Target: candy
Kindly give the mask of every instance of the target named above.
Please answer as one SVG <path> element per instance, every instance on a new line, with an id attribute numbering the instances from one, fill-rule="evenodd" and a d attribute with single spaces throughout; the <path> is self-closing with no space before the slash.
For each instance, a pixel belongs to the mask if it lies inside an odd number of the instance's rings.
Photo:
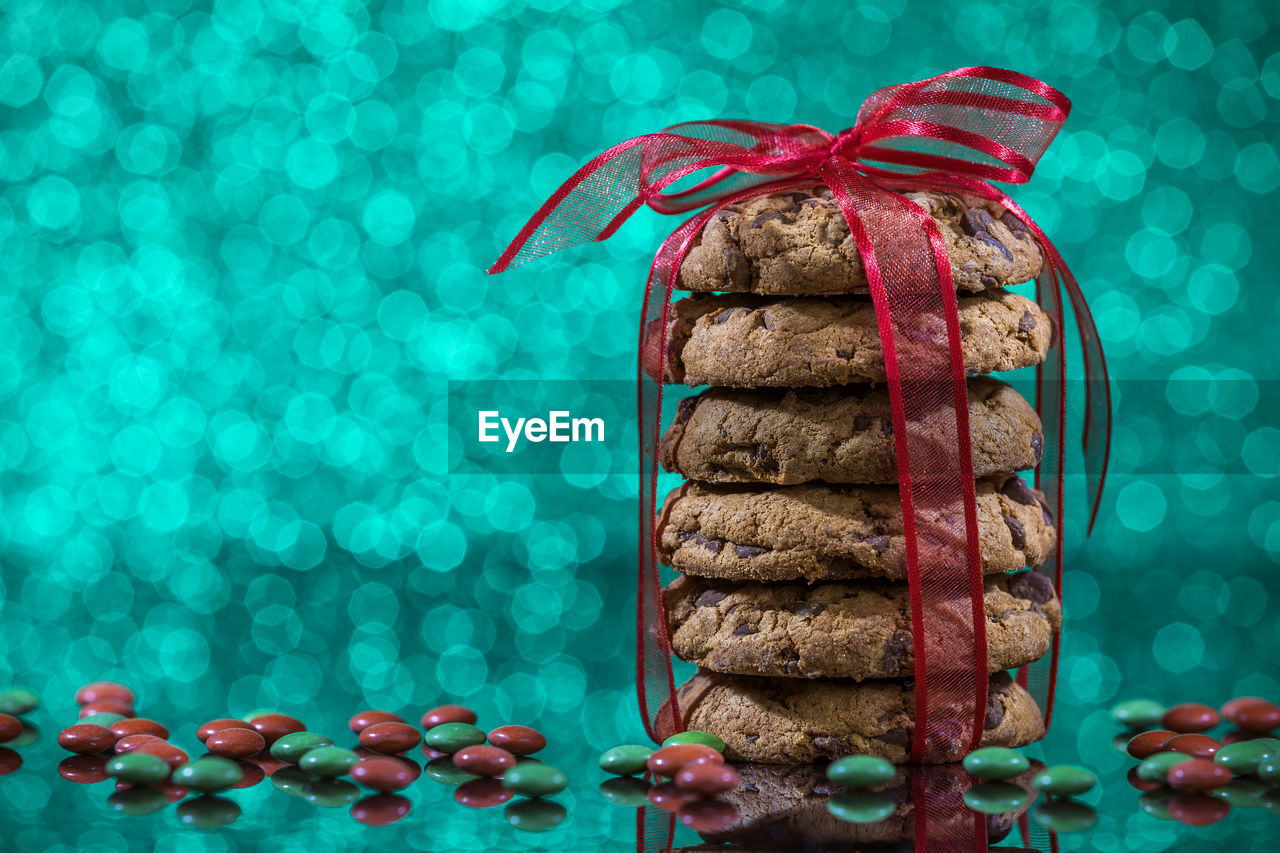
<path id="1" fill-rule="evenodd" d="M 1264 781 L 1276 784 L 1280 784 L 1280 753 L 1269 753 L 1261 759 L 1255 772 L 1258 777 Z"/>
<path id="2" fill-rule="evenodd" d="M 402 761 L 390 756 L 383 756 L 361 760 L 350 769 L 351 778 L 356 782 L 369 788 L 384 793 L 398 791 L 410 785 L 416 777 Z"/>
<path id="3" fill-rule="evenodd" d="M 468 782 L 458 787 L 454 793 L 454 799 L 459 803 L 470 808 L 483 809 L 499 806 L 509 801 L 515 796 L 514 792 L 505 788 L 499 780 L 491 778 L 479 778 Z"/>
<path id="4" fill-rule="evenodd" d="M 1000 814 L 1017 810 L 1025 806 L 1030 799 L 1029 793 L 1019 786 L 1004 782 L 983 782 L 969 788 L 963 795 L 963 802 L 972 810 L 988 814 Z"/>
<path id="5" fill-rule="evenodd" d="M 1259 808 L 1263 806 L 1263 798 L 1271 789 L 1267 783 L 1246 779 L 1236 779 L 1209 792 L 1210 796 L 1220 798 L 1233 808 Z"/>
<path id="6" fill-rule="evenodd" d="M 156 813 L 167 806 L 170 801 L 164 792 L 158 789 L 147 787 L 132 787 L 112 793 L 107 799 L 108 806 L 115 811 L 130 816 L 142 816 Z"/>
<path id="7" fill-rule="evenodd" d="M 351 717 L 348 724 L 350 731 L 358 735 L 365 729 L 375 724 L 388 722 L 405 723 L 404 719 L 399 715 L 389 712 L 377 710 L 365 710 Z"/>
<path id="8" fill-rule="evenodd" d="M 702 798 L 702 794 L 697 791 L 679 788 L 673 782 L 666 782 L 661 784 L 651 786 L 647 792 L 647 798 L 650 804 L 665 811 L 674 813 L 687 804 Z"/>
<path id="9" fill-rule="evenodd" d="M 450 757 L 443 757 L 431 760 L 424 769 L 425 774 L 436 782 L 449 787 L 457 786 L 481 777 L 463 770 L 455 765 Z"/>
<path id="10" fill-rule="evenodd" d="M 1160 722 L 1163 727 L 1177 733 L 1195 733 L 1204 731 L 1211 728 L 1219 723 L 1220 717 L 1217 711 L 1208 705 L 1197 703 L 1183 703 L 1169 708 L 1161 718 Z"/>
<path id="11" fill-rule="evenodd" d="M 524 795 L 537 797 L 557 793 L 567 786 L 567 778 L 564 773 L 554 767 L 534 761 L 527 761 L 517 764 L 504 773 L 502 780 L 504 787 Z"/>
<path id="12" fill-rule="evenodd" d="M 423 737 L 424 742 L 432 748 L 445 753 L 454 753 L 468 746 L 483 744 L 486 739 L 485 733 L 473 725 L 461 722 L 448 722 L 432 727 Z"/>
<path id="13" fill-rule="evenodd" d="M 1202 794 L 1192 793 L 1179 793 L 1170 798 L 1168 805 L 1168 812 L 1172 818 L 1184 824 L 1194 826 L 1206 826 L 1217 822 L 1226 817 L 1231 808 L 1225 801 Z"/>
<path id="14" fill-rule="evenodd" d="M 6 747 L 0 747 L 0 776 L 8 775 L 15 772 L 22 766 L 23 762 L 22 756 L 15 751 Z"/>
<path id="15" fill-rule="evenodd" d="M 163 743 L 165 740 L 154 735 L 140 734 L 127 736 L 120 739 L 115 743 L 114 750 L 116 754 L 122 754 L 134 751 L 143 744 L 150 742 L 159 742 Z"/>
<path id="16" fill-rule="evenodd" d="M 326 736 L 315 732 L 301 731 L 284 735 L 273 743 L 270 750 L 271 756 L 281 761 L 296 764 L 307 752 L 320 747 L 333 746 L 333 741 Z"/>
<path id="17" fill-rule="evenodd" d="M 892 799 L 883 793 L 866 791 L 852 791 L 832 795 L 827 801 L 827 810 L 837 818 L 850 823 L 865 824 L 877 822 L 891 816 L 896 808 Z"/>
<path id="18" fill-rule="evenodd" d="M 129 751 L 138 752 L 158 756 L 167 762 L 171 768 L 175 768 L 190 761 L 190 756 L 183 750 L 165 741 L 157 739 L 140 744 Z"/>
<path id="19" fill-rule="evenodd" d="M 1156 725 L 1160 720 L 1166 710 L 1164 706 L 1153 700 L 1140 698 L 1121 702 L 1111 708 L 1111 712 L 1114 718 L 1124 725 L 1132 729 L 1144 729 Z"/>
<path id="20" fill-rule="evenodd" d="M 1167 778 L 1168 784 L 1176 790 L 1197 793 L 1203 793 L 1226 784 L 1232 780 L 1232 773 L 1225 767 L 1203 758 L 1193 758 L 1173 765 L 1168 771 Z"/>
<path id="21" fill-rule="evenodd" d="M 99 714 L 116 714 L 123 718 L 133 718 L 136 714 L 132 703 L 116 700 L 101 700 L 81 706 L 78 716 L 83 719 Z"/>
<path id="22" fill-rule="evenodd" d="M 0 743 L 7 743 L 16 739 L 22 734 L 22 722 L 14 716 L 8 714 L 0 713 Z"/>
<path id="23" fill-rule="evenodd" d="M 1092 789 L 1097 783 L 1096 776 L 1088 769 L 1072 765 L 1058 765 L 1044 770 L 1034 776 L 1031 784 L 1042 792 L 1049 795 L 1067 797 L 1084 793 Z"/>
<path id="24" fill-rule="evenodd" d="M 8 746 L 15 749 L 25 747 L 39 740 L 40 729 L 28 721 L 22 721 L 22 732 L 17 738 L 9 742 Z"/>
<path id="25" fill-rule="evenodd" d="M 1138 775 L 1138 767 L 1131 767 L 1126 774 L 1126 780 L 1131 786 L 1140 791 L 1145 792 L 1160 787 L 1164 784 L 1162 780 L 1150 780 L 1144 779 Z"/>
<path id="26" fill-rule="evenodd" d="M 1158 729 L 1139 734 L 1129 740 L 1126 749 L 1130 755 L 1141 760 L 1146 758 L 1160 751 L 1165 742 L 1175 735 L 1172 731 Z"/>
<path id="27" fill-rule="evenodd" d="M 645 762 L 648 770 L 660 776 L 673 777 L 679 769 L 689 764 L 698 763 L 724 763 L 724 757 L 720 752 L 702 744 L 680 744 L 661 748 L 653 752 Z"/>
<path id="28" fill-rule="evenodd" d="M 1055 801 L 1042 804 L 1033 811 L 1032 818 L 1037 824 L 1052 832 L 1065 833 L 1084 831 L 1093 827 L 1097 822 L 1097 813 L 1089 806 L 1073 801 Z"/>
<path id="29" fill-rule="evenodd" d="M 1181 762 L 1191 760 L 1189 756 L 1180 753 L 1162 752 L 1150 756 L 1135 768 L 1137 777 L 1145 781 L 1163 785 L 1167 780 L 1169 770 L 1175 765 Z"/>
<path id="30" fill-rule="evenodd" d="M 1182 734 L 1169 739 L 1161 746 L 1161 750 L 1181 753 L 1205 759 L 1212 758 L 1221 747 L 1221 743 L 1214 738 L 1201 734 Z"/>
<path id="31" fill-rule="evenodd" d="M 674 783 L 679 788 L 697 791 L 706 794 L 714 794 L 733 789 L 739 782 L 739 774 L 731 767 L 721 764 L 704 763 L 684 766 L 675 774 Z"/>
<path id="32" fill-rule="evenodd" d="M 166 727 L 156 721 L 145 718 L 133 718 L 131 719 L 122 719 L 115 722 L 108 727 L 118 739 L 139 734 L 149 734 L 165 740 L 171 735 Z"/>
<path id="33" fill-rule="evenodd" d="M 1004 747 L 988 747 L 974 751 L 966 755 L 962 763 L 965 770 L 977 778 L 987 780 L 1001 780 L 1013 777 L 1029 769 L 1030 765 L 1029 760 L 1022 754 Z"/>
<path id="34" fill-rule="evenodd" d="M 1265 700 L 1256 700 L 1238 705 L 1233 708 L 1233 714 L 1229 719 L 1241 729 L 1247 731 L 1265 734 L 1269 733 L 1280 726 L 1280 707 Z"/>
<path id="35" fill-rule="evenodd" d="M 341 776 L 349 772 L 362 761 L 353 751 L 335 746 L 322 746 L 308 751 L 297 761 L 298 767 L 312 776 L 330 778 Z"/>
<path id="36" fill-rule="evenodd" d="M 29 713 L 39 705 L 39 698 L 32 692 L 23 688 L 11 688 L 0 692 L 0 713 L 18 716 Z"/>
<path id="37" fill-rule="evenodd" d="M 250 727 L 263 736 L 268 746 L 272 746 L 275 742 L 286 735 L 305 731 L 306 727 L 300 720 L 284 714 L 274 713 L 256 716 L 250 720 Z"/>
<path id="38" fill-rule="evenodd" d="M 711 834 L 725 831 L 735 824 L 739 815 L 736 807 L 732 804 L 712 799 L 701 799 L 683 805 L 677 812 L 677 818 L 681 824 L 699 833 Z"/>
<path id="39" fill-rule="evenodd" d="M 609 773 L 620 776 L 632 776 L 643 772 L 646 768 L 646 763 L 653 751 L 650 747 L 637 744 L 626 744 L 613 747 L 602 754 L 598 761 L 600 768 Z"/>
<path id="40" fill-rule="evenodd" d="M 601 796 L 614 805 L 629 807 L 644 807 L 647 803 L 647 793 L 650 786 L 643 780 L 628 776 L 608 778 L 597 787 Z"/>
<path id="41" fill-rule="evenodd" d="M 325 808 L 338 808 L 347 806 L 358 800 L 361 795 L 360 789 L 355 785 L 345 780 L 320 778 L 313 780 L 303 787 L 301 794 L 302 798 L 313 805 Z"/>
<path id="42" fill-rule="evenodd" d="M 350 811 L 351 817 L 361 824 L 372 827 L 387 826 L 400 820 L 409 813 L 412 803 L 405 797 L 392 794 L 374 794 L 354 803 Z"/>
<path id="43" fill-rule="evenodd" d="M 109 729 L 116 724 L 129 718 L 123 715 L 114 713 L 100 712 L 102 713 L 91 713 L 80 718 L 79 723 L 89 725 L 99 725 Z"/>
<path id="44" fill-rule="evenodd" d="M 215 732 L 229 728 L 247 728 L 252 729 L 252 726 L 245 720 L 234 718 L 218 718 L 205 723 L 198 728 L 197 733 L 198 739 L 203 742 L 207 741 L 208 737 Z"/>
<path id="45" fill-rule="evenodd" d="M 871 787 L 889 782 L 895 777 L 896 769 L 890 762 L 878 757 L 866 755 L 855 755 L 841 758 L 829 764 L 826 769 L 827 779 L 847 787 Z"/>
<path id="46" fill-rule="evenodd" d="M 117 682 L 109 681 L 97 681 L 82 686 L 75 694 L 75 702 L 82 706 L 106 700 L 132 705 L 136 698 L 132 690 L 126 686 Z"/>
<path id="47" fill-rule="evenodd" d="M 114 756 L 106 762 L 104 770 L 107 775 L 134 784 L 153 784 L 161 782 L 170 776 L 170 767 L 164 760 L 156 756 L 143 753 L 128 753 Z"/>
<path id="48" fill-rule="evenodd" d="M 108 751 L 115 745 L 117 738 L 109 729 L 101 726 L 89 724 L 78 724 L 64 729 L 58 736 L 58 744 L 68 751 L 80 754 L 100 753 Z"/>
<path id="49" fill-rule="evenodd" d="M 238 804 L 224 797 L 208 796 L 201 796 L 189 799 L 179 804 L 176 811 L 179 821 L 185 825 L 200 829 L 216 829 L 229 825 L 240 817 L 241 810 Z"/>
<path id="50" fill-rule="evenodd" d="M 460 768 L 480 776 L 499 776 L 516 764 L 516 757 L 506 750 L 495 746 L 485 745 L 476 745 L 463 748 L 453 755 L 453 763 Z"/>
<path id="51" fill-rule="evenodd" d="M 312 780 L 305 772 L 293 765 L 288 765 L 282 767 L 270 776 L 270 780 L 275 788 L 283 793 L 300 798 Z"/>
<path id="52" fill-rule="evenodd" d="M 260 733 L 248 728 L 236 728 L 230 727 L 215 731 L 209 735 L 205 741 L 205 747 L 211 753 L 230 758 L 244 758 L 262 751 L 266 745 L 266 740 Z"/>
<path id="53" fill-rule="evenodd" d="M 172 781 L 176 784 L 207 793 L 225 789 L 237 784 L 243 779 L 243 773 L 237 763 L 225 758 L 213 756 L 203 757 L 177 767 L 172 774 Z"/>
<path id="54" fill-rule="evenodd" d="M 420 721 L 422 728 L 429 729 L 443 724 L 458 723 L 472 725 L 478 720 L 475 712 L 461 705 L 447 704 L 431 708 L 423 714 Z"/>
<path id="55" fill-rule="evenodd" d="M 66 780 L 79 784 L 92 784 L 103 781 L 109 778 L 106 769 L 107 757 L 100 755 L 74 755 L 63 759 L 58 766 L 59 775 Z"/>
<path id="56" fill-rule="evenodd" d="M 402 722 L 381 722 L 368 727 L 359 733 L 359 741 L 362 746 L 375 751 L 387 754 L 396 754 L 403 753 L 419 744 L 423 738 L 415 727 Z"/>
<path id="57" fill-rule="evenodd" d="M 545 737 L 536 730 L 525 726 L 515 725 L 507 725 L 492 730 L 488 736 L 489 743 L 502 748 L 514 755 L 519 756 L 531 755 L 545 748 L 547 742 Z"/>
<path id="58" fill-rule="evenodd" d="M 529 832 L 537 832 L 549 830 L 561 824 L 567 815 L 567 810 L 559 803 L 540 799 L 516 801 L 509 804 L 504 811 L 504 817 L 516 829 Z"/>
<path id="59" fill-rule="evenodd" d="M 726 748 L 725 742 L 717 736 L 708 732 L 695 730 L 691 730 L 672 735 L 663 741 L 662 747 L 688 743 L 705 745 L 723 754 Z"/>
<path id="60" fill-rule="evenodd" d="M 262 766 L 254 762 L 232 759 L 241 770 L 242 774 L 241 781 L 236 784 L 231 786 L 232 789 L 244 789 L 253 787 L 262 782 L 265 778 L 266 774 Z"/>
<path id="61" fill-rule="evenodd" d="M 1173 791 L 1165 787 L 1159 787 L 1140 795 L 1138 802 L 1141 809 L 1144 813 L 1161 820 L 1174 820 L 1169 811 L 1169 803 L 1175 795 Z"/>

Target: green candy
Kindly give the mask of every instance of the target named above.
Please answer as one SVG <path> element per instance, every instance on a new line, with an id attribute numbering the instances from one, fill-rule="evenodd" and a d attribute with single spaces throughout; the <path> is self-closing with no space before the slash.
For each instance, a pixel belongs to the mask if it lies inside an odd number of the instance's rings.
<path id="1" fill-rule="evenodd" d="M 18 737 L 4 744 L 6 747 L 15 748 L 20 748 L 28 746 L 38 740 L 40 736 L 40 731 L 37 726 L 24 720 L 22 730 Z"/>
<path id="2" fill-rule="evenodd" d="M 635 744 L 627 744 L 613 747 L 602 754 L 599 759 L 599 767 L 609 773 L 620 776 L 630 776 L 642 773 L 646 770 L 646 763 L 653 750 L 647 746 Z"/>
<path id="3" fill-rule="evenodd" d="M 1261 759 L 1255 772 L 1258 778 L 1266 782 L 1274 783 L 1280 781 L 1280 755 L 1268 754 Z"/>
<path id="4" fill-rule="evenodd" d="M 614 805 L 629 807 L 644 807 L 648 805 L 648 793 L 650 785 L 640 779 L 625 776 L 607 779 L 599 785 L 598 790 L 602 797 Z"/>
<path id="5" fill-rule="evenodd" d="M 8 714 L 12 716 L 18 716 L 28 713 L 38 707 L 39 699 L 33 692 L 24 688 L 11 688 L 0 693 L 0 713 Z"/>
<path id="6" fill-rule="evenodd" d="M 172 777 L 174 784 L 206 793 L 222 790 L 238 784 L 243 778 L 243 771 L 234 761 L 216 756 L 206 756 L 181 765 L 173 770 Z"/>
<path id="7" fill-rule="evenodd" d="M 1111 742 L 1112 748 L 1117 752 L 1124 755 L 1128 755 L 1128 744 L 1135 736 L 1133 731 L 1124 731 L 1114 736 Z"/>
<path id="8" fill-rule="evenodd" d="M 241 815 L 241 808 L 233 801 L 221 797 L 205 795 L 183 801 L 177 808 L 177 815 L 182 824 L 198 829 L 217 829 L 233 823 Z"/>
<path id="9" fill-rule="evenodd" d="M 725 742 L 717 736 L 708 732 L 695 730 L 691 730 L 672 735 L 663 741 L 662 747 L 680 744 L 695 744 L 704 745 L 723 753 L 726 748 Z"/>
<path id="10" fill-rule="evenodd" d="M 1184 761 L 1190 760 L 1191 756 L 1181 753 L 1166 752 L 1153 755 L 1144 760 L 1137 767 L 1136 774 L 1141 780 L 1163 784 L 1167 784 L 1168 771 L 1175 765 Z"/>
<path id="11" fill-rule="evenodd" d="M 308 783 L 301 792 L 302 797 L 308 802 L 319 807 L 330 808 L 337 808 L 350 805 L 360 798 L 361 792 L 357 786 L 345 780 L 333 779 L 317 779 Z"/>
<path id="12" fill-rule="evenodd" d="M 106 799 L 110 808 L 119 813 L 131 816 L 141 816 L 153 814 L 161 810 L 168 805 L 169 800 L 163 792 L 155 788 L 143 787 L 134 787 L 115 792 Z"/>
<path id="13" fill-rule="evenodd" d="M 270 782 L 280 791 L 291 796 L 302 797 L 304 788 L 313 780 L 305 772 L 296 767 L 282 767 L 270 777 Z"/>
<path id="14" fill-rule="evenodd" d="M 828 779 L 843 786 L 856 788 L 871 787 L 889 782 L 894 778 L 896 771 L 894 765 L 884 759 L 868 755 L 854 755 L 840 758 L 828 765 L 826 773 Z"/>
<path id="15" fill-rule="evenodd" d="M 567 784 L 567 778 L 564 773 L 552 766 L 533 761 L 519 762 L 504 772 L 502 779 L 503 787 L 531 797 L 539 797 L 557 793 L 563 790 Z"/>
<path id="16" fill-rule="evenodd" d="M 1257 772 L 1261 762 L 1269 756 L 1276 753 L 1279 742 L 1269 738 L 1243 741 L 1225 745 L 1212 757 L 1215 762 L 1224 766 L 1236 775 L 1248 775 Z"/>
<path id="17" fill-rule="evenodd" d="M 1059 765 L 1045 769 L 1033 777 L 1032 784 L 1045 794 L 1068 797 L 1084 793 L 1092 789 L 1097 783 L 1096 776 L 1088 769 L 1072 765 Z"/>
<path id="18" fill-rule="evenodd" d="M 1272 790 L 1267 783 L 1249 779 L 1236 779 L 1232 782 L 1208 792 L 1210 796 L 1214 796 L 1223 800 L 1234 809 L 1247 809 L 1264 807 L 1263 797 Z"/>
<path id="19" fill-rule="evenodd" d="M 963 768 L 975 777 L 985 780 L 1001 780 L 1010 778 L 1026 771 L 1030 768 L 1030 762 L 1025 756 L 1011 749 L 1000 747 L 987 747 L 970 752 L 963 760 Z"/>
<path id="20" fill-rule="evenodd" d="M 1030 801 L 1030 794 L 1019 786 L 1003 782 L 985 782 L 973 786 L 964 793 L 963 801 L 972 810 L 988 814 L 1000 814 L 1015 811 L 1025 806 Z"/>
<path id="21" fill-rule="evenodd" d="M 1173 817 L 1169 810 L 1169 805 L 1175 793 L 1167 788 L 1161 788 L 1142 793 L 1139 797 L 1139 805 L 1143 812 L 1158 819 L 1172 821 Z"/>
<path id="22" fill-rule="evenodd" d="M 1097 814 L 1090 806 L 1073 801 L 1052 801 L 1039 806 L 1032 812 L 1032 819 L 1039 825 L 1052 832 L 1063 833 L 1077 832 L 1091 829 L 1097 822 Z"/>
<path id="23" fill-rule="evenodd" d="M 875 823 L 892 815 L 895 810 L 895 803 L 884 793 L 865 791 L 853 791 L 832 795 L 827 801 L 828 811 L 837 818 L 850 823 L 863 824 Z"/>
<path id="24" fill-rule="evenodd" d="M 307 751 L 297 763 L 298 767 L 312 776 L 332 778 L 344 775 L 361 760 L 354 751 L 334 746 L 323 746 Z"/>
<path id="25" fill-rule="evenodd" d="M 482 777 L 470 773 L 454 765 L 450 757 L 440 757 L 428 762 L 424 769 L 424 773 L 430 778 L 439 783 L 448 787 L 455 787 Z"/>
<path id="26" fill-rule="evenodd" d="M 1111 708 L 1111 713 L 1116 720 L 1131 729 L 1146 729 L 1158 725 L 1167 709 L 1159 703 L 1149 699 L 1132 699 L 1119 703 Z"/>
<path id="27" fill-rule="evenodd" d="M 105 728 L 109 728 L 116 723 L 126 719 L 123 715 L 105 712 L 90 715 L 78 721 L 79 724 L 89 724 L 101 726 Z"/>
<path id="28" fill-rule="evenodd" d="M 1276 814 L 1280 814 L 1280 788 L 1272 788 L 1259 798 L 1261 806 L 1268 811 Z"/>
<path id="29" fill-rule="evenodd" d="M 334 745 L 332 740 L 326 736 L 315 732 L 304 731 L 289 734 L 280 738 L 271 746 L 270 754 L 278 760 L 289 763 L 296 764 L 311 750 Z"/>
<path id="30" fill-rule="evenodd" d="M 504 811 L 504 817 L 516 829 L 529 832 L 539 832 L 551 829 L 561 824 L 567 815 L 566 809 L 560 804 L 553 801 L 536 799 L 512 802 Z"/>
<path id="31" fill-rule="evenodd" d="M 486 734 L 476 726 L 457 722 L 437 725 L 426 732 L 423 739 L 426 745 L 439 752 L 454 753 L 468 746 L 484 744 L 486 740 Z"/>
<path id="32" fill-rule="evenodd" d="M 169 764 L 157 756 L 139 752 L 130 752 L 111 758 L 106 764 L 105 770 L 108 775 L 129 783 L 142 785 L 163 782 L 170 774 Z"/>

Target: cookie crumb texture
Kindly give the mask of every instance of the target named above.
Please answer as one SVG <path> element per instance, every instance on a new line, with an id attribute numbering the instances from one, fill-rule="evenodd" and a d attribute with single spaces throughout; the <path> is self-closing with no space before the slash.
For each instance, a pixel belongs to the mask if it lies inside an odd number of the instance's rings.
<path id="1" fill-rule="evenodd" d="M 663 508 L 659 536 L 660 560 L 684 572 L 702 577 L 754 581 L 817 581 L 872 577 L 905 580 L 907 571 L 900 496 L 896 486 L 843 486 L 818 483 L 781 487 L 690 482 L 668 494 Z M 1014 474 L 1000 474 L 976 482 L 976 502 L 983 573 L 993 574 L 1017 571 L 1026 566 L 1037 566 L 1050 557 L 1057 536 L 1045 497 Z"/>
<path id="2" fill-rule="evenodd" d="M 663 437 L 659 451 L 663 467 L 691 479 L 713 482 L 756 482 L 780 484 L 811 482 L 888 484 L 897 480 L 888 389 L 849 386 L 835 390 L 738 390 L 714 388 L 679 402 L 676 418 Z M 1030 405 L 1013 388 L 985 376 L 968 382 L 970 436 L 975 477 L 1033 468 L 1040 460 L 1044 443 L 1039 419 Z M 911 426 L 924 438 L 935 434 L 940 442 L 947 442 L 945 426 L 955 418 L 951 410 L 942 406 Z"/>
<path id="3" fill-rule="evenodd" d="M 914 672 L 914 653 L 908 585 L 879 582 L 807 584 L 742 584 L 681 576 L 667 587 L 663 594 L 673 651 L 682 659 L 716 672 L 798 678 L 906 678 Z M 1010 576 L 990 576 L 985 581 L 985 608 L 989 671 L 993 673 L 1031 663 L 1048 652 L 1053 632 L 1061 626 L 1061 606 L 1047 577 L 1033 572 Z"/>
<path id="4" fill-rule="evenodd" d="M 708 222 L 681 267 L 681 288 L 694 291 L 751 292 L 768 295 L 820 295 L 868 292 L 865 266 L 831 190 L 824 186 L 761 196 L 725 207 Z M 1040 273 L 1044 258 L 1034 238 L 1015 217 L 981 200 L 933 191 L 911 191 L 902 195 L 928 212 L 937 225 L 946 246 L 955 285 L 961 291 L 977 293 L 1030 280 Z"/>
<path id="5" fill-rule="evenodd" d="M 858 297 L 772 299 L 730 294 L 688 297 L 674 303 L 668 333 L 667 382 L 735 387 L 820 387 L 886 380 L 884 356 L 873 303 Z M 1004 290 L 957 299 L 963 361 L 969 376 L 1023 368 L 1043 363 L 1052 339 L 1052 323 L 1037 305 L 1025 297 Z M 945 346 L 946 326 L 932 317 L 926 332 Z"/>
<path id="6" fill-rule="evenodd" d="M 725 675 L 701 670 L 677 690 L 685 727 L 710 732 L 725 740 L 728 760 L 770 763 L 803 763 L 855 754 L 869 754 L 900 764 L 908 760 L 914 724 L 915 690 L 907 683 L 880 681 L 799 680 Z M 1044 732 L 1041 712 L 1029 694 L 1002 672 L 991 679 L 981 746 L 1022 747 L 1040 738 Z M 671 734 L 670 710 L 665 707 L 659 712 L 658 733 L 660 740 Z"/>

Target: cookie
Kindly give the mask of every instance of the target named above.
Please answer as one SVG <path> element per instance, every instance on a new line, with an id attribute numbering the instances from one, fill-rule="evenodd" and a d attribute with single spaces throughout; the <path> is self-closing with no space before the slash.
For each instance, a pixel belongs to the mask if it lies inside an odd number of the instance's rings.
<path id="1" fill-rule="evenodd" d="M 829 386 L 886 380 L 883 348 L 873 304 L 864 297 L 844 297 L 772 299 L 748 295 L 699 295 L 677 301 L 672 307 L 668 335 L 667 382 L 738 387 L 786 387 Z M 957 299 L 965 373 L 970 376 L 1038 365 L 1045 360 L 1053 333 L 1049 319 L 1034 302 L 1011 292 L 1001 290 Z M 945 347 L 945 325 L 937 321 L 937 337 Z"/>
<path id="2" fill-rule="evenodd" d="M 663 467 L 686 477 L 709 482 L 755 482 L 791 484 L 820 480 L 833 483 L 893 483 L 897 478 L 888 389 L 848 386 L 838 389 L 764 390 L 713 389 L 680 401 L 675 420 L 663 436 L 659 451 Z M 974 473 L 978 477 L 1032 468 L 1040 462 L 1043 442 L 1040 420 L 1029 404 L 1010 387 L 986 376 L 968 381 L 969 421 Z M 950 408 L 942 407 L 929 414 L 915 428 L 923 434 L 945 435 L 944 425 L 955 418 Z"/>
<path id="3" fill-rule="evenodd" d="M 905 580 L 907 571 L 899 489 L 895 486 L 847 486 L 813 483 L 782 487 L 699 483 L 690 481 L 668 494 L 659 518 L 659 555 L 662 562 L 687 573 L 710 578 L 756 581 L 817 581 L 869 577 Z M 1013 474 L 999 474 L 976 481 L 976 506 L 983 573 L 996 574 L 1039 565 L 1051 556 L 1057 535 L 1044 496 Z"/>
<path id="4" fill-rule="evenodd" d="M 914 658 L 910 596 L 907 584 L 878 581 L 808 585 L 802 583 L 768 584 L 713 581 L 682 574 L 662 592 L 672 649 L 679 658 L 720 673 L 801 678 L 903 678 L 913 676 Z M 989 576 L 984 584 L 989 671 L 993 673 L 1033 663 L 1049 651 L 1053 633 L 1061 626 L 1061 608 L 1048 577 L 1030 572 L 1012 576 Z"/>
<path id="5" fill-rule="evenodd" d="M 868 292 L 867 278 L 861 255 L 830 188 L 820 187 L 760 196 L 725 207 L 708 222 L 681 266 L 680 288 L 695 291 L 753 292 L 768 295 L 819 295 Z M 902 193 L 905 198 L 926 210 L 935 221 L 945 244 L 955 285 L 961 291 L 978 292 L 1027 281 L 1039 274 L 1044 260 L 1036 240 L 1015 217 L 982 200 L 927 190 Z"/>
<path id="6" fill-rule="evenodd" d="M 876 755 L 897 764 L 908 760 L 914 723 L 915 693 L 912 680 L 888 681 L 811 680 L 726 675 L 701 669 L 677 690 L 684 727 L 713 733 L 725 741 L 727 760 L 772 763 L 802 763 L 857 754 Z M 1042 715 L 1033 698 L 1004 672 L 991 678 L 982 746 L 1021 747 L 1039 739 L 1044 733 Z M 669 709 L 659 710 L 658 731 L 660 740 L 671 734 Z"/>

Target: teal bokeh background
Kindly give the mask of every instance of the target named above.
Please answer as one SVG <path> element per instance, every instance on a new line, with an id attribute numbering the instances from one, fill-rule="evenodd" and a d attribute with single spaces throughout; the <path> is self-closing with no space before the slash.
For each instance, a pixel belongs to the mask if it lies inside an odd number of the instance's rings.
<path id="1" fill-rule="evenodd" d="M 143 712 L 190 727 L 207 717 L 274 704 L 332 731 L 362 705 L 417 709 L 451 697 L 499 720 L 540 723 L 575 776 L 569 824 L 547 835 L 515 835 L 496 814 L 465 811 L 423 781 L 411 817 L 379 836 L 416 849 L 592 848 L 633 838 L 632 820 L 595 797 L 589 748 L 639 736 L 631 682 L 635 478 L 608 476 L 514 478 L 492 470 L 450 475 L 443 407 L 448 379 L 621 379 L 633 374 L 636 312 L 649 254 L 674 223 L 644 212 L 612 240 L 491 279 L 482 272 L 541 200 L 583 160 L 617 140 L 683 120 L 730 115 L 844 128 L 872 89 L 972 63 L 1008 66 L 1061 87 L 1076 104 L 1066 128 L 1017 197 L 1055 240 L 1089 294 L 1118 386 L 1113 478 L 1092 540 L 1069 530 L 1068 627 L 1051 758 L 1081 760 L 1105 773 L 1098 829 L 1063 846 L 1108 850 L 1263 849 L 1265 814 L 1249 811 L 1197 832 L 1137 815 L 1104 708 L 1129 694 L 1219 702 L 1241 692 L 1280 697 L 1275 565 L 1280 558 L 1278 297 L 1268 256 L 1280 170 L 1280 15 L 1265 0 L 970 3 L 949 12 L 930 2 L 451 2 L 2 0 L 0 57 L 0 682 L 25 683 L 44 695 L 43 737 L 19 773 L 0 779 L 7 828 L 27 848 L 250 849 L 373 844 L 353 822 L 252 791 L 237 830 L 197 837 L 172 817 L 119 821 L 101 805 L 105 795 L 57 779 L 51 733 L 74 717 L 72 690 L 88 678 L 115 677 L 137 686 Z"/>

